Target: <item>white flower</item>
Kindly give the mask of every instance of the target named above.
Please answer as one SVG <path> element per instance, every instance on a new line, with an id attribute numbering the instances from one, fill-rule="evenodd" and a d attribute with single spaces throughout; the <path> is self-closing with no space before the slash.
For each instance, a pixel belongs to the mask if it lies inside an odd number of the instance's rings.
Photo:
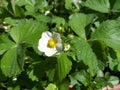
<path id="1" fill-rule="evenodd" d="M 68 51 L 70 48 L 71 47 L 70 44 L 65 44 L 64 49 L 64 51 Z"/>
<path id="2" fill-rule="evenodd" d="M 57 54 L 59 54 L 62 49 L 62 41 L 59 33 L 55 33 L 54 31 L 53 35 L 51 32 L 47 31 L 45 32 L 43 32 L 41 38 L 39 40 L 38 49 L 42 52 L 44 52 L 46 56 L 51 56 Z"/>
<path id="3" fill-rule="evenodd" d="M 48 15 L 50 12 L 51 11 L 46 11 L 44 15 Z"/>

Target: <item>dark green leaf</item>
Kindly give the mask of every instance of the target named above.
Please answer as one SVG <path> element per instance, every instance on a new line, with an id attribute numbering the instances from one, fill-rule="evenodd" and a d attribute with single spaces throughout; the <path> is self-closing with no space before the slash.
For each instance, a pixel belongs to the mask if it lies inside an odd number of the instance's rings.
<path id="1" fill-rule="evenodd" d="M 0 82 L 6 80 L 7 79 L 3 73 L 2 72 L 0 68 Z M 0 67 L 1 67 L 1 66 L 0 65 Z"/>
<path id="2" fill-rule="evenodd" d="M 12 0 L 11 3 L 12 8 L 15 15 L 16 16 L 20 16 L 24 15 L 24 13 L 23 9 L 16 5 L 16 1 L 14 0 Z"/>
<path id="3" fill-rule="evenodd" d="M 56 79 L 57 77 L 58 81 L 62 81 L 70 71 L 71 69 L 72 64 L 70 60 L 67 58 L 66 54 L 63 53 L 59 56 L 58 56 L 56 68 Z"/>
<path id="4" fill-rule="evenodd" d="M 62 81 L 60 85 L 59 83 L 59 90 L 69 90 L 69 84 L 70 86 L 69 80 L 63 80 L 63 83 Z"/>
<path id="5" fill-rule="evenodd" d="M 0 55 L 4 53 L 6 51 L 15 46 L 15 43 L 10 40 L 9 39 L 7 35 L 1 35 L 0 38 Z"/>
<path id="6" fill-rule="evenodd" d="M 46 71 L 48 78 L 51 77 L 50 80 L 53 80 L 54 74 L 54 70 L 53 69 L 55 68 L 56 62 L 56 58 L 50 57 L 52 58 L 49 58 L 45 60 L 40 62 L 36 62 L 30 65 L 27 72 L 28 75 L 31 80 L 36 81 L 40 80 L 45 74 Z M 50 72 L 51 71 L 53 72 Z"/>
<path id="7" fill-rule="evenodd" d="M 75 52 L 78 59 L 79 60 L 81 61 L 82 60 L 84 64 L 88 66 L 88 70 L 91 75 L 95 75 L 98 69 L 98 62 L 96 56 L 93 52 L 91 48 L 88 43 L 84 40 L 80 38 L 75 38 L 70 42 L 72 43 L 73 51 Z"/>
<path id="8" fill-rule="evenodd" d="M 103 22 L 92 35 L 92 40 L 100 40 L 105 42 L 108 46 L 113 48 L 114 49 L 120 50 L 120 38 L 119 40 L 120 36 L 120 21 L 118 20 L 108 20 L 104 22 Z"/>
<path id="9" fill-rule="evenodd" d="M 7 51 L 3 57 L 1 61 L 1 67 L 2 71 L 5 75 L 10 77 L 13 76 L 20 74 L 21 70 L 22 70 L 17 60 L 17 48 L 15 48 L 17 47 L 13 48 Z"/>

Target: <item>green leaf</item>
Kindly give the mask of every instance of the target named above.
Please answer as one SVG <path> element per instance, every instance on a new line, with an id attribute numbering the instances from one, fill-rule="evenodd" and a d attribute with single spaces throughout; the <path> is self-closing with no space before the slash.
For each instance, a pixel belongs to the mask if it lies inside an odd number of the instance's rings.
<path id="1" fill-rule="evenodd" d="M 20 90 L 20 86 L 16 86 L 13 90 Z"/>
<path id="2" fill-rule="evenodd" d="M 117 85 L 119 82 L 119 78 L 115 76 L 111 76 L 108 81 L 108 83 L 111 83 L 113 85 Z"/>
<path id="3" fill-rule="evenodd" d="M 24 61 L 24 53 L 23 49 L 21 45 L 17 46 L 15 43 L 10 40 L 9 39 L 7 35 L 5 36 L 6 35 L 1 35 L 0 38 L 0 52 L 1 54 L 5 53 L 3 56 L 2 60 L 1 61 L 1 68 L 4 75 L 5 73 L 5 75 L 10 77 L 16 75 L 20 73 L 23 67 Z"/>
<path id="4" fill-rule="evenodd" d="M 83 38 L 85 38 L 85 28 L 86 24 L 87 20 L 86 22 L 87 18 L 86 15 L 81 13 L 75 13 L 77 14 L 72 14 L 74 15 L 70 16 L 69 24 L 70 26 L 77 35 Z"/>
<path id="5" fill-rule="evenodd" d="M 116 50 L 116 54 L 117 58 L 120 58 L 120 51 Z"/>
<path id="6" fill-rule="evenodd" d="M 113 12 L 120 12 L 120 0 L 115 0 L 115 2 L 112 9 Z"/>
<path id="7" fill-rule="evenodd" d="M 101 87 L 108 85 L 107 82 L 107 80 L 103 77 L 97 77 L 96 76 L 95 81 L 97 84 L 98 85 Z M 100 88 L 100 90 L 101 90 L 101 89 Z"/>
<path id="8" fill-rule="evenodd" d="M 18 0 L 13 2 L 17 3 L 15 4 L 19 6 L 23 6 L 28 3 L 26 2 L 30 0 L 25 1 L 27 0 L 19 0 L 21 1 Z"/>
<path id="9" fill-rule="evenodd" d="M 4 20 L 6 24 L 10 24 L 12 26 L 16 26 L 17 23 L 21 21 L 22 20 L 17 19 L 13 19 L 10 17 L 6 17 Z"/>
<path id="10" fill-rule="evenodd" d="M 46 89 L 44 90 L 58 90 L 58 88 L 56 87 L 57 86 L 51 83 L 46 87 Z"/>
<path id="11" fill-rule="evenodd" d="M 24 63 L 25 53 L 25 49 L 24 45 L 18 45 L 17 48 L 17 61 L 19 65 L 19 67 L 23 70 Z"/>
<path id="12" fill-rule="evenodd" d="M 49 8 L 47 6 L 49 5 L 47 1 L 45 0 L 36 0 L 36 8 L 37 8 L 42 11 L 46 8 Z"/>
<path id="13" fill-rule="evenodd" d="M 74 9 L 74 5 L 79 11 L 80 7 L 81 0 L 65 0 L 65 8 L 69 10 L 70 10 Z"/>
<path id="14" fill-rule="evenodd" d="M 95 54 L 93 52 L 91 48 L 88 43 L 84 40 L 80 38 L 76 37 L 77 38 L 74 38 L 71 42 L 73 49 L 73 50 L 77 57 L 79 61 L 83 61 L 84 64 L 88 66 L 88 71 L 91 75 L 95 75 L 98 69 L 98 61 Z"/>
<path id="15" fill-rule="evenodd" d="M 110 59 L 109 62 L 109 68 L 112 70 L 114 70 L 117 65 L 118 65 L 118 61 L 115 59 Z"/>
<path id="16" fill-rule="evenodd" d="M 65 0 L 65 8 L 69 10 L 72 9 L 72 0 Z"/>
<path id="17" fill-rule="evenodd" d="M 39 15 L 39 14 L 35 16 L 36 19 L 41 22 L 46 22 L 44 23 L 48 22 L 51 22 L 51 18 L 47 16 L 43 15 Z"/>
<path id="18" fill-rule="evenodd" d="M 69 84 L 70 86 L 69 80 L 62 80 L 64 81 L 60 83 L 59 86 L 59 90 L 69 90 Z"/>
<path id="19" fill-rule="evenodd" d="M 118 71 L 120 71 L 120 62 L 117 67 Z"/>
<path id="20" fill-rule="evenodd" d="M 48 79 L 48 80 L 53 82 L 54 81 L 55 69 L 51 69 L 46 72 Z"/>
<path id="21" fill-rule="evenodd" d="M 105 43 L 102 41 L 96 41 L 92 42 L 92 48 L 96 55 L 98 59 L 99 59 L 105 63 L 108 59 L 108 57 L 106 53 L 106 47 L 107 47 Z"/>
<path id="22" fill-rule="evenodd" d="M 2 72 L 0 68 L 0 82 L 3 81 L 4 81 L 8 78 L 6 77 L 5 76 Z M 1 63 L 0 66 L 1 68 Z"/>
<path id="23" fill-rule="evenodd" d="M 11 29 L 10 34 L 13 39 L 16 43 L 21 43 L 34 44 L 36 42 L 37 42 L 41 35 L 43 31 L 46 31 L 47 29 L 46 25 L 38 22 L 37 21 L 29 20 L 20 20 L 22 21 L 18 22 L 18 24 Z"/>
<path id="24" fill-rule="evenodd" d="M 20 74 L 20 73 L 22 69 L 20 65 L 17 60 L 17 48 L 15 48 L 17 47 L 13 48 L 7 51 L 3 57 L 1 61 L 1 67 L 2 71 L 5 75 L 10 77 L 13 76 Z"/>
<path id="25" fill-rule="evenodd" d="M 18 1 L 20 0 L 14 1 L 15 0 L 12 1 L 13 5 L 11 5 L 15 7 L 18 6 L 24 6 L 26 10 L 25 14 L 28 15 L 30 15 L 34 13 L 35 11 L 35 7 L 36 1 L 34 0 L 22 0 Z M 13 10 L 15 11 L 14 8 Z M 17 9 L 16 7 L 15 9 Z M 20 11 L 19 10 L 19 12 L 20 12 Z"/>
<path id="26" fill-rule="evenodd" d="M 56 68 L 56 80 L 57 78 L 60 83 L 66 76 L 70 71 L 71 69 L 72 64 L 70 60 L 67 58 L 66 54 L 63 53 L 59 56 L 58 56 Z"/>
<path id="27" fill-rule="evenodd" d="M 78 84 L 78 82 L 80 82 L 84 85 L 87 86 L 89 83 L 89 81 L 87 73 L 84 71 L 79 71 L 81 72 L 77 72 L 73 73 L 70 77 L 71 77 L 71 82 L 74 84 Z"/>
<path id="28" fill-rule="evenodd" d="M 10 49 L 10 48 L 15 46 L 15 43 L 10 40 L 9 40 L 8 36 L 3 34 L 4 35 L 0 35 L 0 55 L 4 53 L 6 51 Z"/>
<path id="29" fill-rule="evenodd" d="M 24 14 L 24 13 L 23 9 L 16 5 L 16 1 L 14 0 L 12 0 L 11 3 L 12 8 L 15 15 L 16 16 L 20 16 Z"/>
<path id="30" fill-rule="evenodd" d="M 65 23 L 65 22 L 64 18 L 55 16 L 53 16 L 52 19 L 52 23 L 56 23 L 58 25 L 62 25 L 60 24 L 64 25 Z"/>
<path id="31" fill-rule="evenodd" d="M 54 69 L 57 62 L 56 63 L 56 58 L 52 57 L 47 58 L 46 60 L 39 62 L 35 62 L 29 66 L 27 73 L 29 77 L 32 81 L 37 81 L 41 80 L 41 79 L 45 74 L 46 72 L 47 74 L 47 76 L 49 80 L 52 80 L 54 76 L 54 72 L 53 69 Z"/>
<path id="32" fill-rule="evenodd" d="M 27 73 L 29 77 L 32 81 L 39 81 L 39 80 L 36 76 L 35 74 L 34 76 L 34 71 L 32 69 L 30 72 L 30 69 Z"/>
<path id="33" fill-rule="evenodd" d="M 91 40 L 100 40 L 105 42 L 108 46 L 113 48 L 114 49 L 120 50 L 120 21 L 118 20 L 108 20 L 104 22 L 103 22 L 92 35 L 91 38 L 92 36 Z"/>
<path id="34" fill-rule="evenodd" d="M 88 0 L 85 2 L 85 6 L 96 11 L 98 11 L 102 13 L 109 13 L 110 9 L 110 5 L 109 0 Z"/>

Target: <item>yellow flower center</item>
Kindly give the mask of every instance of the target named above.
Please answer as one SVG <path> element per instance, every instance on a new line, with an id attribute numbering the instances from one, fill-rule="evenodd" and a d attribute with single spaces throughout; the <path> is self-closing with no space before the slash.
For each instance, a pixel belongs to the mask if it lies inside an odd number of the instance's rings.
<path id="1" fill-rule="evenodd" d="M 57 42 L 54 38 L 52 38 L 48 40 L 48 47 L 50 48 L 54 48 L 56 46 Z"/>

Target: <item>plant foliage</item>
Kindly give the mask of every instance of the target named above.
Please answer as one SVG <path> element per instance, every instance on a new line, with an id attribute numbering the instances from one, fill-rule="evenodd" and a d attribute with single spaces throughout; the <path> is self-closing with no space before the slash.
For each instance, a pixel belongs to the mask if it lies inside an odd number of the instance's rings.
<path id="1" fill-rule="evenodd" d="M 118 84 L 120 79 L 119 73 L 120 71 L 120 4 L 120 0 L 0 0 L 0 90 L 67 90 L 71 89 L 76 90 L 101 90 L 101 88 L 107 85 L 111 86 L 111 87 Z M 56 32 L 60 34 L 62 42 L 62 50 L 60 54 L 51 56 L 52 57 L 45 56 L 45 54 L 38 50 L 38 43 L 41 36 L 44 31 L 48 31 L 52 33 Z"/>

